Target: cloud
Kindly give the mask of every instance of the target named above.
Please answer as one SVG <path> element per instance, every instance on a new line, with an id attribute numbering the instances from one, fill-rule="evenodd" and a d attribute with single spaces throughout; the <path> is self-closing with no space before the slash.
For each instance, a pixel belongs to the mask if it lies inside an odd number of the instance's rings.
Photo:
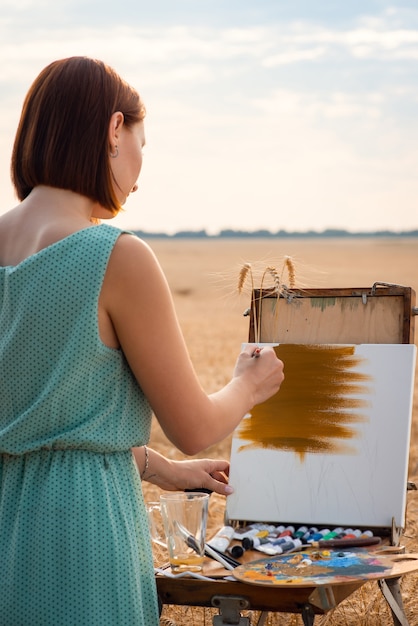
<path id="1" fill-rule="evenodd" d="M 307 49 L 292 50 L 276 55 L 267 57 L 263 59 L 262 64 L 265 68 L 274 67 L 280 65 L 286 65 L 294 63 L 309 61 L 314 61 L 325 55 L 327 51 L 325 46 L 321 46 Z"/>
<path id="2" fill-rule="evenodd" d="M 372 93 L 355 94 L 338 91 L 329 91 L 325 95 L 318 92 L 301 92 L 278 90 L 266 99 L 254 99 L 254 105 L 269 115 L 277 114 L 299 119 L 316 118 L 355 118 L 359 120 L 376 119 L 382 116 L 381 107 L 386 100 L 381 93 Z"/>
<path id="3" fill-rule="evenodd" d="M 173 109 L 170 119 L 164 119 L 163 104 L 158 105 L 148 126 L 149 145 L 138 194 L 129 201 L 127 213 L 119 219 L 127 227 L 134 219 L 156 231 L 163 224 L 168 231 L 207 228 L 211 231 L 229 227 L 304 230 L 310 228 L 318 230 L 331 226 L 365 230 L 380 228 L 402 228 L 401 224 L 416 224 L 414 209 L 418 183 L 415 173 L 418 149 L 414 142 L 405 143 L 391 120 L 382 118 L 379 108 L 381 103 L 379 94 L 370 93 L 365 100 L 343 92 L 328 93 L 325 99 L 319 94 L 281 89 L 266 99 L 252 98 L 250 110 L 240 111 L 234 115 L 218 114 L 214 119 L 208 111 L 195 111 L 192 106 Z M 333 125 L 326 124 L 331 118 Z"/>
<path id="4" fill-rule="evenodd" d="M 223 27 L 182 25 L 142 25 L 134 18 L 131 23 L 96 25 L 88 22 L 82 26 L 69 25 L 51 29 L 48 20 L 34 19 L 30 29 L 22 27 L 2 8 L 3 31 L 0 43 L 0 54 L 3 61 L 0 68 L 0 95 L 6 91 L 23 94 L 37 73 L 53 59 L 78 54 L 102 58 L 113 66 L 129 80 L 145 91 L 180 89 L 182 85 L 195 85 L 194 97 L 198 96 L 196 86 L 212 86 L 238 91 L 248 90 L 247 84 L 255 80 L 259 91 L 266 94 L 276 81 L 282 83 L 284 70 L 287 66 L 294 68 L 293 83 L 298 91 L 309 79 L 312 65 L 317 73 L 317 84 L 326 87 L 331 69 L 338 62 L 343 72 L 333 73 L 334 88 L 339 89 L 344 87 L 345 76 L 350 68 L 350 81 L 358 70 L 357 82 L 364 73 L 372 70 L 360 65 L 366 60 L 370 63 L 385 63 L 385 67 L 373 72 L 375 80 L 392 82 L 392 88 L 402 80 L 400 73 L 390 75 L 390 68 L 418 59 L 418 11 L 405 15 L 401 12 L 388 10 L 377 17 L 359 17 L 351 28 L 314 23 L 308 20 L 291 20 L 251 26 L 233 27 L 227 25 Z M 33 4 L 28 0 L 21 0 L 17 7 L 25 16 Z M 44 0 L 41 9 L 51 4 Z M 331 108 L 337 113 L 336 103 Z"/>
<path id="5" fill-rule="evenodd" d="M 50 4 L 50 0 L 2 0 L 2 9 L 7 9 L 9 13 L 11 10 L 15 13 L 19 13 L 31 9 L 38 10 L 43 8 L 47 8 Z"/>
<path id="6" fill-rule="evenodd" d="M 148 112 L 146 126 L 148 143 L 139 192 L 129 200 L 129 211 L 121 218 L 149 229 L 174 231 L 183 228 L 261 227 L 278 228 L 372 227 L 376 220 L 401 227 L 400 218 L 409 226 L 417 226 L 415 211 L 418 183 L 416 172 L 418 153 L 414 140 L 418 127 L 415 111 L 418 98 L 414 64 L 418 56 L 418 11 L 385 10 L 379 14 L 358 16 L 349 21 L 273 20 L 238 26 L 227 21 L 183 23 L 177 18 L 168 25 L 156 20 L 147 23 L 130 14 L 118 24 L 106 1 L 97 21 L 83 12 L 83 25 L 73 2 L 62 5 L 44 0 L 40 11 L 32 10 L 36 3 L 20 0 L 18 13 L 4 3 L 1 8 L 0 125 L 0 184 L 7 207 L 9 155 L 23 97 L 36 74 L 53 59 L 78 54 L 102 58 L 136 86 L 144 97 Z M 72 7 L 72 21 L 58 19 L 66 7 Z"/>
<path id="7" fill-rule="evenodd" d="M 361 49 L 361 55 L 378 58 L 384 53 L 396 51 L 402 53 L 402 58 L 415 57 L 418 40 L 418 26 L 395 28 L 382 20 L 374 27 L 362 25 L 349 29 L 324 27 L 305 21 L 276 23 L 272 25 L 236 28 L 199 27 L 183 25 L 141 27 L 133 20 L 132 25 L 73 26 L 50 29 L 48 24 L 34 22 L 32 30 L 21 31 L 20 37 L 13 29 L 13 22 L 4 17 L 4 21 L 10 28 L 5 28 L 0 47 L 6 59 L 13 60 L 17 58 L 56 58 L 57 53 L 76 47 L 93 50 L 108 50 L 107 56 L 123 56 L 127 50 L 135 51 L 126 60 L 132 57 L 137 61 L 174 63 L 191 58 L 202 61 L 228 61 L 249 59 L 260 60 L 264 66 L 273 66 L 275 58 L 279 64 L 304 62 L 333 54 L 337 50 L 356 57 Z M 28 56 L 29 49 L 33 53 Z"/>

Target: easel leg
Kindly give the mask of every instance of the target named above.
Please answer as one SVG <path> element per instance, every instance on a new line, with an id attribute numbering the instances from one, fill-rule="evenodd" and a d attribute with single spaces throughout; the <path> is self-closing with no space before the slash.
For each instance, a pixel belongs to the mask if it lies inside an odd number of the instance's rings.
<path id="1" fill-rule="evenodd" d="M 311 605 L 307 604 L 302 607 L 302 611 L 301 612 L 304 625 L 305 626 L 314 626 L 315 614 Z"/>
<path id="2" fill-rule="evenodd" d="M 263 611 L 259 616 L 256 626 L 264 626 L 269 613 L 267 612 L 269 611 Z"/>
<path id="3" fill-rule="evenodd" d="M 405 615 L 399 582 L 401 578 L 391 578 L 387 579 L 382 579 L 378 581 L 381 590 L 390 607 L 392 614 L 394 626 L 409 626 L 409 623 Z"/>

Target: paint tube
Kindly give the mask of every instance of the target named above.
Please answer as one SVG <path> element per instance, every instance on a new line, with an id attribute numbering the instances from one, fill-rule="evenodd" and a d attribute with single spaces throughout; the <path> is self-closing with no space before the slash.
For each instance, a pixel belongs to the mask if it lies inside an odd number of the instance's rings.
<path id="1" fill-rule="evenodd" d="M 300 539 L 289 539 L 285 542 L 280 544 L 266 543 L 268 544 L 262 544 L 255 549 L 269 555 L 275 555 L 282 554 L 296 550 L 300 550 L 302 547 L 302 543 Z"/>
<path id="2" fill-rule="evenodd" d="M 229 545 L 235 533 L 234 529 L 230 526 L 223 526 L 210 540 L 206 543 L 210 546 L 222 552 L 225 552 Z"/>
<path id="3" fill-rule="evenodd" d="M 271 543 L 271 540 L 267 537 L 259 537 L 256 536 L 252 537 L 244 537 L 242 541 L 242 547 L 246 550 L 258 548 L 260 545 L 264 544 Z"/>

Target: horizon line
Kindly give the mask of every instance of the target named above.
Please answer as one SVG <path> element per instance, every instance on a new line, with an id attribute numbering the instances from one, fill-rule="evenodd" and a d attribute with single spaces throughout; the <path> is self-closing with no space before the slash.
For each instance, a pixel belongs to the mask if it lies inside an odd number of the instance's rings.
<path id="1" fill-rule="evenodd" d="M 279 230 L 275 232 L 266 229 L 248 230 L 222 229 L 218 233 L 212 234 L 208 233 L 206 229 L 192 230 L 180 230 L 174 233 L 151 231 L 145 231 L 137 228 L 131 230 L 140 237 L 147 238 L 206 238 L 210 239 L 223 238 L 319 238 L 362 238 L 385 237 L 418 237 L 418 228 L 409 230 L 400 231 L 388 230 L 366 231 L 349 231 L 344 229 L 330 228 L 319 231 L 310 230 L 302 231 L 293 231 Z"/>

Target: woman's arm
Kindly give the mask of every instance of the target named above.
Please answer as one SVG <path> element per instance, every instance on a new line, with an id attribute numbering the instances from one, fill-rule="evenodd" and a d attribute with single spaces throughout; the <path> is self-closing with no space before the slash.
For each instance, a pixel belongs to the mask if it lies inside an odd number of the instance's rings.
<path id="1" fill-rule="evenodd" d="M 258 358 L 252 358 L 252 351 L 249 347 L 239 355 L 232 379 L 222 390 L 208 396 L 200 385 L 192 364 L 179 326 L 172 299 L 165 277 L 152 251 L 142 240 L 130 235 L 122 235 L 118 240 L 111 255 L 99 303 L 109 317 L 127 360 L 139 384 L 147 397 L 162 428 L 170 441 L 186 454 L 192 455 L 219 441 L 230 434 L 246 413 L 255 405 L 265 400 L 278 391 L 283 378 L 283 365 L 271 348 L 264 348 Z"/>
<path id="2" fill-rule="evenodd" d="M 225 460 L 199 459 L 179 461 L 170 460 L 149 447 L 142 446 L 133 449 L 134 457 L 142 480 L 152 483 L 167 491 L 176 491 L 188 489 L 206 489 L 226 496 L 231 494 L 233 490 L 228 484 L 229 462 Z"/>

